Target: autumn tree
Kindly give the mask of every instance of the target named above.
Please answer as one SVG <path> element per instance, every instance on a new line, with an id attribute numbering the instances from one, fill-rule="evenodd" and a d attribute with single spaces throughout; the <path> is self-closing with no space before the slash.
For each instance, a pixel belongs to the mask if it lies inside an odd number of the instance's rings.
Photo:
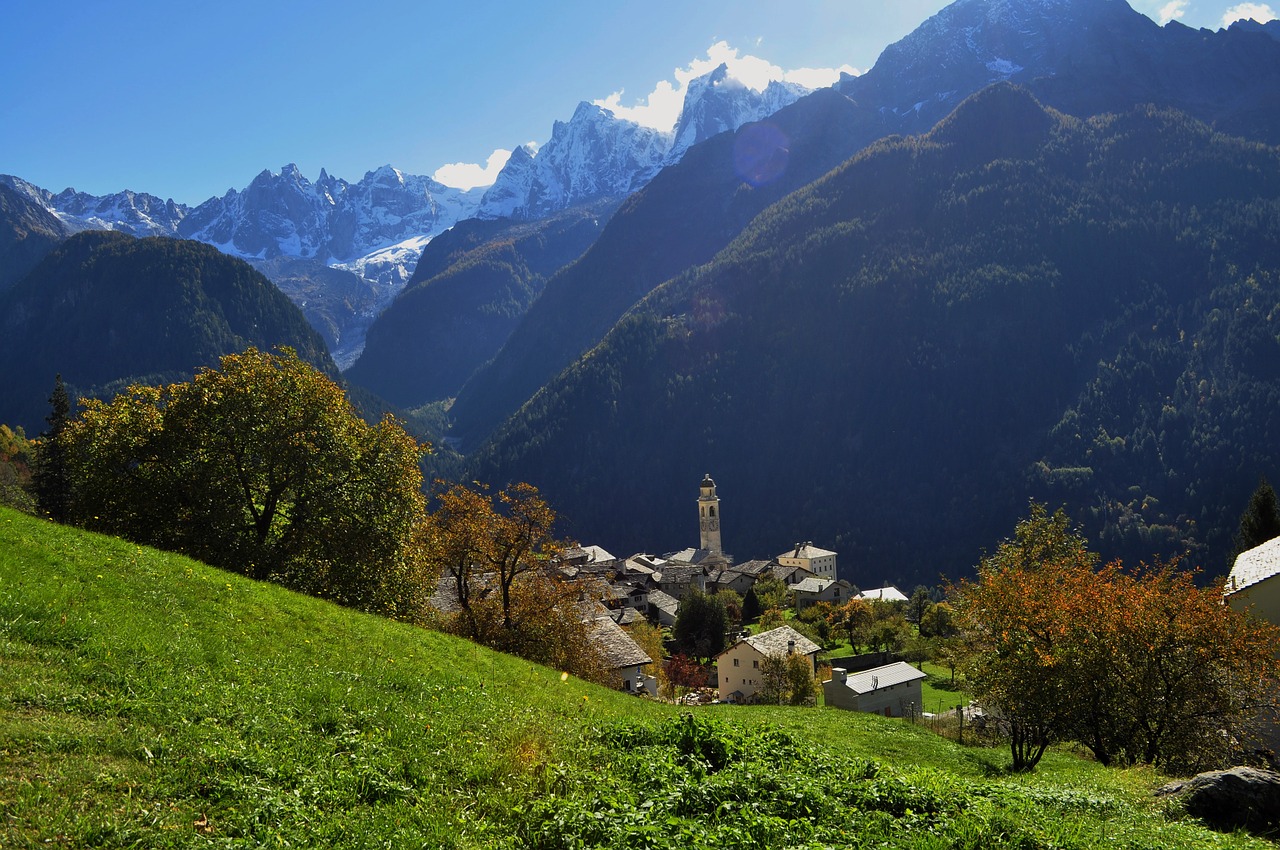
<path id="1" fill-rule="evenodd" d="M 188 382 L 156 387 L 136 385 L 109 401 L 90 400 L 60 436 L 49 436 L 64 451 L 72 487 L 67 514 L 79 525 L 191 555 L 208 563 L 362 609 L 410 619 L 421 615 L 431 583 L 424 552 L 425 503 L 419 461 L 425 450 L 392 417 L 370 426 L 358 417 L 339 386 L 285 348 L 272 354 L 252 350 L 222 358 L 218 369 L 205 369 Z"/>
<path id="2" fill-rule="evenodd" d="M 0 503 L 28 513 L 37 512 L 36 503 L 30 492 L 32 476 L 31 468 L 34 462 L 35 448 L 32 442 L 27 440 L 22 428 L 11 429 L 6 425 L 0 423 Z"/>
<path id="3" fill-rule="evenodd" d="M 870 606 L 865 600 L 854 597 L 832 612 L 833 625 L 838 625 L 848 636 L 852 649 L 856 652 L 868 639 L 869 629 L 873 622 L 873 614 Z"/>
<path id="4" fill-rule="evenodd" d="M 763 612 L 757 621 L 758 631 L 767 631 L 789 624 L 786 618 L 781 610 L 775 607 L 770 607 Z"/>
<path id="5" fill-rule="evenodd" d="M 555 513 L 532 485 L 518 484 L 493 494 L 486 485 L 437 483 L 427 533 L 427 556 L 456 605 L 456 611 L 446 615 L 442 624 L 447 630 L 495 649 L 573 673 L 582 678 L 604 681 L 603 662 L 591 636 L 592 626 L 579 605 L 583 599 L 599 598 L 600 590 L 585 579 L 567 580 L 554 568 L 554 558 L 566 545 L 554 536 Z"/>
<path id="6" fill-rule="evenodd" d="M 653 660 L 644 667 L 642 672 L 657 679 L 659 694 L 670 690 L 666 678 L 666 670 L 663 661 L 665 654 L 664 638 L 661 628 L 645 620 L 639 620 L 625 628 L 631 637 L 642 650 Z"/>
<path id="7" fill-rule="evenodd" d="M 944 601 L 931 605 L 920 619 L 919 628 L 921 635 L 931 638 L 947 638 L 955 636 L 954 611 L 952 605 Z"/>
<path id="8" fill-rule="evenodd" d="M 1031 516 L 1019 523 L 1014 537 L 979 565 L 977 582 L 963 582 L 956 593 L 957 617 L 970 650 L 965 665 L 970 689 L 1011 723 L 1014 769 L 1030 769 L 1053 739 L 1075 739 L 1089 748 L 1101 763 L 1153 763 L 1182 769 L 1204 766 L 1222 757 L 1220 732 L 1242 733 L 1240 722 L 1262 703 L 1277 679 L 1277 628 L 1248 619 L 1221 603 L 1222 586 L 1197 588 L 1192 574 L 1171 563 L 1125 571 L 1117 561 L 1100 567 L 1060 510 L 1050 517 L 1042 506 L 1033 503 Z"/>
<path id="9" fill-rule="evenodd" d="M 1013 540 L 1005 541 L 979 564 L 977 581 L 962 581 L 955 596 L 958 619 L 967 637 L 969 654 L 964 670 L 972 692 L 1005 720 L 1009 728 L 1013 770 L 1033 770 L 1049 745 L 1071 734 L 1072 685 L 1060 674 L 1058 653 L 1071 616 L 1061 608 L 1063 580 L 1077 571 L 1091 571 L 1097 557 L 1088 551 L 1084 539 L 1072 530 L 1063 511 L 1049 515 L 1043 505 L 1033 503 L 1030 517 L 1018 523 Z"/>
<path id="10" fill-rule="evenodd" d="M 760 664 L 761 684 L 757 702 L 780 705 L 811 705 L 815 702 L 818 688 L 809 656 L 797 653 L 776 653 L 764 656 Z"/>
<path id="11" fill-rule="evenodd" d="M 705 687 L 709 679 L 707 668 L 690 656 L 678 653 L 673 655 L 664 663 L 665 679 L 669 690 L 663 693 L 668 699 L 677 700 L 686 692 Z"/>

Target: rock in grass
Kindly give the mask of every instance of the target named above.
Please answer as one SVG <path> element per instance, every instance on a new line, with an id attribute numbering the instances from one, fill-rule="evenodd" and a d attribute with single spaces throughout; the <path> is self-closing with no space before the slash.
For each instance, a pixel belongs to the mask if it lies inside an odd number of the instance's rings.
<path id="1" fill-rule="evenodd" d="M 1157 796 L 1180 799 L 1187 813 L 1202 820 L 1212 828 L 1225 831 L 1243 828 L 1256 832 L 1280 828 L 1280 773 L 1248 767 L 1237 767 L 1226 770 L 1202 773 L 1189 780 L 1168 783 L 1155 792 Z"/>

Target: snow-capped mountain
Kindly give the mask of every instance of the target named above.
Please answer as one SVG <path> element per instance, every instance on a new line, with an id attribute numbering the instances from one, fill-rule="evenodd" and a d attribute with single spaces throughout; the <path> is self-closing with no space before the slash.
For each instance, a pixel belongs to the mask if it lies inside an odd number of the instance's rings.
<path id="1" fill-rule="evenodd" d="M 94 196 L 68 188 L 56 194 L 11 175 L 0 175 L 0 181 L 54 214 L 72 233 L 90 229 L 121 231 L 139 237 L 158 235 L 172 235 L 189 211 L 188 206 L 145 193 L 136 193 L 128 190 L 104 196 Z"/>
<path id="2" fill-rule="evenodd" d="M 1006 80 L 1027 87 L 1041 102 L 1078 117 L 1123 110 L 1141 102 L 1182 110 L 1222 131 L 1280 143 L 1280 54 L 1276 41 L 1277 29 L 1254 24 L 1235 25 L 1225 30 L 1192 29 L 1174 20 L 1162 27 L 1121 0 L 955 0 L 883 52 L 871 70 L 859 77 L 844 77 L 835 88 L 861 104 L 878 109 L 888 132 L 921 133 L 952 111 L 961 100 L 991 83 Z"/>
<path id="3" fill-rule="evenodd" d="M 1056 74 L 1064 64 L 1081 60 L 1075 53 L 1093 28 L 1101 28 L 1113 38 L 1129 38 L 1133 30 L 1158 30 L 1157 25 L 1121 0 L 958 0 L 933 15 L 903 39 L 885 48 L 871 72 L 855 79 L 846 78 L 837 88 L 876 106 L 884 113 L 904 119 L 918 118 L 921 128 L 929 127 L 965 97 L 990 83 L 1005 80 L 1021 83 Z"/>
<path id="4" fill-rule="evenodd" d="M 616 116 L 611 110 L 586 102 L 580 103 L 570 121 L 554 123 L 551 140 L 535 150 L 528 146 L 518 147 L 482 200 L 479 215 L 488 218 L 539 218 L 589 200 L 612 197 L 620 199 L 643 187 L 666 165 L 677 162 L 691 146 L 717 134 L 763 118 L 800 98 L 810 90 L 795 84 L 773 82 L 760 92 L 732 77 L 724 63 L 706 75 L 689 82 L 679 120 L 671 131 L 659 131 Z"/>
<path id="5" fill-rule="evenodd" d="M 676 163 L 691 146 L 722 132 L 735 130 L 747 123 L 765 118 L 811 91 L 797 84 L 773 81 L 760 93 L 730 75 L 727 65 L 722 64 L 711 72 L 690 82 L 687 87 L 681 115 L 673 132 L 673 137 L 667 160 Z"/>
<path id="6" fill-rule="evenodd" d="M 512 217 L 526 219 L 540 218 L 583 202 L 604 197 L 624 197 L 637 189 L 663 165 L 670 143 L 670 134 L 617 118 L 611 110 L 583 101 L 568 122 L 555 121 L 550 140 L 535 151 L 524 145 L 514 152 L 493 186 L 486 192 L 479 213 L 486 218 Z"/>
<path id="7" fill-rule="evenodd" d="M 314 184 L 302 175 L 295 165 L 290 164 L 281 169 L 279 175 L 264 169 L 243 191 L 229 190 L 223 197 L 210 199 L 192 210 L 179 228 L 176 235 L 215 245 L 225 252 L 247 259 L 270 259 L 282 255 L 311 259 L 323 251 L 329 240 L 329 220 L 336 204 L 331 192 L 346 190 L 342 181 L 335 181 L 322 171 L 319 181 Z"/>
<path id="8" fill-rule="evenodd" d="M 173 236 L 205 242 L 255 265 L 287 293 L 321 329 L 339 366 L 349 365 L 360 352 L 368 324 L 405 286 L 426 242 L 458 221 L 475 215 L 483 190 L 456 190 L 423 176 L 409 175 L 385 165 L 353 184 L 322 171 L 315 182 L 308 180 L 292 163 L 276 173 L 264 169 L 244 190 L 231 190 L 194 208 L 131 191 L 96 197 L 70 189 L 55 194 L 14 176 L 0 176 L 1 181 L 56 216 L 72 232 L 88 229 L 117 230 L 136 236 Z M 325 267 L 345 274 L 328 274 Z"/>
<path id="9" fill-rule="evenodd" d="M 335 361 L 344 368 L 359 355 L 368 324 L 404 288 L 427 241 L 461 220 L 472 217 L 537 219 L 590 200 L 625 197 L 640 188 L 697 142 L 773 113 L 806 93 L 798 86 L 773 84 L 761 93 L 732 78 L 724 65 L 690 84 L 680 119 L 673 130 L 661 131 L 619 118 L 606 108 L 583 102 L 567 122 L 556 121 L 545 145 L 517 147 L 492 187 L 461 190 L 384 165 L 353 184 L 323 171 L 313 183 L 292 163 L 275 172 L 264 170 L 243 190 L 232 189 L 193 208 L 132 190 L 98 197 L 68 189 L 56 195 L 13 176 L 0 179 L 58 217 L 72 231 L 91 229 L 121 230 L 135 236 L 167 235 L 198 240 L 253 263 L 300 305 L 329 341 Z"/>
<path id="10" fill-rule="evenodd" d="M 388 165 L 367 173 L 355 184 L 328 175 L 323 169 L 314 184 L 301 174 L 295 165 L 289 164 L 277 174 L 263 170 L 244 191 L 229 190 L 223 197 L 211 199 L 193 209 L 177 229 L 177 235 L 213 244 L 227 252 L 249 259 L 269 259 L 279 256 L 323 259 L 329 264 L 350 263 L 405 241 L 432 237 L 475 212 L 480 192 L 448 188 L 428 177 L 408 175 Z"/>

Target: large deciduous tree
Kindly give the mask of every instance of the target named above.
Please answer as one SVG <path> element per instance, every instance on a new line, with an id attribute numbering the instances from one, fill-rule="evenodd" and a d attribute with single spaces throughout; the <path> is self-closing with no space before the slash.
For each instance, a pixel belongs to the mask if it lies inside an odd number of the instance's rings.
<path id="1" fill-rule="evenodd" d="M 80 525 L 188 554 L 214 565 L 287 586 L 357 608 L 412 619 L 420 614 L 430 583 L 424 550 L 425 506 L 419 462 L 425 450 L 390 416 L 372 427 L 358 417 L 339 386 L 287 349 L 272 354 L 252 349 L 222 358 L 219 368 L 202 370 L 191 381 L 159 387 L 133 386 L 109 402 L 90 400 L 58 441 L 65 448 L 72 487 L 69 516 Z"/>
<path id="2" fill-rule="evenodd" d="M 1155 763 L 1183 769 L 1212 764 L 1226 756 L 1221 741 L 1245 734 L 1243 723 L 1271 693 L 1277 677 L 1277 629 L 1243 616 L 1222 604 L 1222 587 L 1197 588 L 1192 574 L 1171 563 L 1125 571 L 1117 561 L 1100 567 L 1083 539 L 1071 529 L 1062 510 L 1050 515 L 1042 505 L 1033 504 L 1030 517 L 1019 523 L 1014 536 L 979 564 L 977 581 L 962 581 L 955 594 L 958 621 L 968 646 L 965 668 L 971 690 L 1009 723 L 1014 769 L 1032 769 L 1050 742 L 1067 739 L 1084 743 L 1101 763 Z"/>
<path id="3" fill-rule="evenodd" d="M 554 536 L 555 513 L 534 486 L 520 482 L 493 495 L 484 484 L 451 484 L 437 481 L 434 509 L 428 523 L 429 557 L 456 606 L 445 613 L 442 626 L 451 632 L 499 650 L 601 682 L 607 679 L 601 654 L 591 639 L 592 625 L 580 604 L 588 597 L 599 598 L 598 588 L 584 578 L 567 582 L 554 566 L 555 557 L 566 545 Z"/>
<path id="4" fill-rule="evenodd" d="M 761 684 L 757 701 L 766 704 L 789 705 L 813 705 L 819 689 L 814 676 L 813 666 L 809 656 L 797 653 L 778 653 L 764 656 L 760 666 Z"/>

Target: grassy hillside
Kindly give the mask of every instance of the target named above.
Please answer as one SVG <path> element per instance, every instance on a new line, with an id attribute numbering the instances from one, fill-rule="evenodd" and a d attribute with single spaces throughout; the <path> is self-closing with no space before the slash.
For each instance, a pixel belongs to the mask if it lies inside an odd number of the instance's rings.
<path id="1" fill-rule="evenodd" d="M 1032 777 L 1007 777 L 1004 751 L 961 748 L 901 722 L 825 709 L 713 709 L 691 714 L 593 687 L 439 634 L 358 614 L 162 553 L 52 525 L 0 508 L 0 845 L 7 847 L 373 847 L 700 847 L 704 846 L 1087 847 L 1114 842 L 1127 847 L 1268 846 L 1166 818 L 1147 795 L 1159 778 L 1147 771 L 1106 771 L 1066 754 L 1052 754 Z"/>

